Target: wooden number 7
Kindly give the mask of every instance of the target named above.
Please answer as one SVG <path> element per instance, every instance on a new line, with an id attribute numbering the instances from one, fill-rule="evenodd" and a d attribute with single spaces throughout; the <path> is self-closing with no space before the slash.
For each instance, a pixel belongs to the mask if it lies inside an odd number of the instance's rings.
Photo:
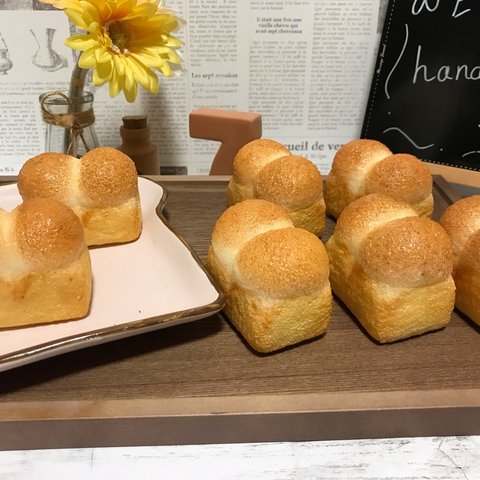
<path id="1" fill-rule="evenodd" d="M 221 144 L 215 156 L 210 169 L 209 175 L 228 175 L 232 174 L 233 158 L 240 148 L 247 143 L 262 136 L 262 128 L 261 115 L 255 113 L 230 111 L 215 109 L 198 109 L 191 112 L 189 116 L 189 130 L 191 138 L 219 141 Z"/>

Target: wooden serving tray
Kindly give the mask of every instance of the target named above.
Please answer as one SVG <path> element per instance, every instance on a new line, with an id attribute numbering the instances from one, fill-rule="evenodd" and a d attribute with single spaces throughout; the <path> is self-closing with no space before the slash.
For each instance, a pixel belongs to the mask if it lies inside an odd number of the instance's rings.
<path id="1" fill-rule="evenodd" d="M 340 303 L 335 301 L 332 319 L 327 333 L 322 337 L 273 354 L 258 354 L 251 350 L 222 315 L 217 314 L 195 322 L 76 351 L 0 373 L 0 449 L 9 449 L 276 441 L 480 434 L 480 329 L 455 310 L 449 325 L 442 330 L 392 344 L 379 345 L 368 336 Z M 175 177 L 155 177 L 169 192 L 165 214 L 177 233 L 189 243 L 203 260 L 206 255 L 214 222 L 225 208 L 226 179 L 179 179 Z M 441 177 L 435 177 L 435 219 L 457 196 Z M 331 233 L 334 224 L 330 219 L 323 240 Z"/>

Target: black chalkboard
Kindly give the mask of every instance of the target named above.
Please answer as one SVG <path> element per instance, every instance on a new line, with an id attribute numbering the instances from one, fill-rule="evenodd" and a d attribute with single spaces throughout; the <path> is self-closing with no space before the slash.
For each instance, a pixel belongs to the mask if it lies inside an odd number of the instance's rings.
<path id="1" fill-rule="evenodd" d="M 361 134 L 363 138 L 377 139 L 385 144 L 395 153 L 411 153 L 428 162 L 480 171 L 480 0 L 390 0 L 387 10 L 373 79 Z"/>

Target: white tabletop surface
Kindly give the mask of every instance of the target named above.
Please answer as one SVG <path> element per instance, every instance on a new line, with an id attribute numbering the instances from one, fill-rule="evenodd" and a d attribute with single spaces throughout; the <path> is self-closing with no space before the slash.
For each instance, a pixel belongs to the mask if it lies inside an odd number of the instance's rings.
<path id="1" fill-rule="evenodd" d="M 0 478 L 7 480 L 64 479 L 68 480 L 111 479 L 163 479 L 198 480 L 241 479 L 290 480 L 323 479 L 327 480 L 364 479 L 412 480 L 421 479 L 480 480 L 480 436 L 465 437 L 441 437 L 283 443 L 197 445 L 142 447 L 8 451 L 0 452 Z"/>

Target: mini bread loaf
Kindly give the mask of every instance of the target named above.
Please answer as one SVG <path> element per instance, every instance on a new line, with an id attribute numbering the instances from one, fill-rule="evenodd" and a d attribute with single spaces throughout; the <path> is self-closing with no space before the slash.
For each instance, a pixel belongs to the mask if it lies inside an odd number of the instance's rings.
<path id="1" fill-rule="evenodd" d="M 270 139 L 256 139 L 246 144 L 238 151 L 233 160 L 233 171 L 231 180 L 227 188 L 227 197 L 228 205 L 233 205 L 243 200 L 255 198 L 255 188 L 256 178 L 261 169 L 271 161 L 284 156 L 290 155 L 290 151 L 280 143 Z"/>
<path id="2" fill-rule="evenodd" d="M 53 199 L 38 198 L 25 201 L 10 212 L 0 209 L 0 328 L 25 326 L 81 318 L 88 313 L 91 298 L 92 276 L 89 252 L 85 242 L 83 229 L 78 218 L 69 207 Z"/>
<path id="3" fill-rule="evenodd" d="M 54 198 L 66 204 L 78 215 L 85 231 L 86 242 L 88 246 L 121 243 L 137 240 L 141 232 L 141 210 L 136 169 L 134 163 L 128 156 L 116 149 L 109 147 L 98 147 L 88 152 L 80 159 L 60 153 L 50 152 L 41 154 L 27 160 L 19 172 L 18 181 L 18 188 L 23 200 L 39 197 Z"/>
<path id="4" fill-rule="evenodd" d="M 326 205 L 327 213 L 337 218 L 347 205 L 358 198 L 371 193 L 382 193 L 403 201 L 411 205 L 420 216 L 429 217 L 433 212 L 432 176 L 426 165 L 413 155 L 400 153 L 395 155 L 383 144 L 375 140 L 358 139 L 349 142 L 342 146 L 333 159 L 331 170 L 326 180 L 324 197 Z"/>
<path id="5" fill-rule="evenodd" d="M 323 197 L 323 179 L 317 167 L 307 158 L 291 154 L 288 149 L 276 141 L 268 139 L 258 139 L 252 141 L 240 149 L 234 159 L 232 177 L 227 188 L 227 201 L 230 206 L 243 200 L 256 198 L 266 200 L 280 205 L 287 210 L 296 227 L 305 229 L 317 235 L 321 234 L 325 226 L 325 203 Z"/>
<path id="6" fill-rule="evenodd" d="M 454 267 L 453 276 L 456 286 L 456 307 L 480 326 L 480 195 L 473 195 L 459 200 L 447 208 L 440 220 L 440 224 L 445 228 L 452 241 L 454 256 Z"/>
<path id="7" fill-rule="evenodd" d="M 332 298 L 328 277 L 329 273 L 328 259 L 324 246 L 317 236 L 303 229 L 295 227 L 287 212 L 279 205 L 259 199 L 251 199 L 236 204 L 228 208 L 219 218 L 212 233 L 212 241 L 206 261 L 207 268 L 219 282 L 226 294 L 225 311 L 233 324 L 252 347 L 259 352 L 271 352 L 318 336 L 326 331 L 331 314 Z"/>
<path id="8" fill-rule="evenodd" d="M 419 217 L 415 210 L 407 204 L 382 194 L 369 194 L 349 204 L 343 211 L 338 219 L 334 232 L 327 242 L 326 247 L 330 262 L 330 280 L 333 292 L 341 299 L 372 337 L 381 343 L 399 340 L 444 327 L 449 321 L 454 305 L 455 287 L 451 273 L 453 268 L 453 253 L 450 240 L 444 229 L 431 219 Z"/>

